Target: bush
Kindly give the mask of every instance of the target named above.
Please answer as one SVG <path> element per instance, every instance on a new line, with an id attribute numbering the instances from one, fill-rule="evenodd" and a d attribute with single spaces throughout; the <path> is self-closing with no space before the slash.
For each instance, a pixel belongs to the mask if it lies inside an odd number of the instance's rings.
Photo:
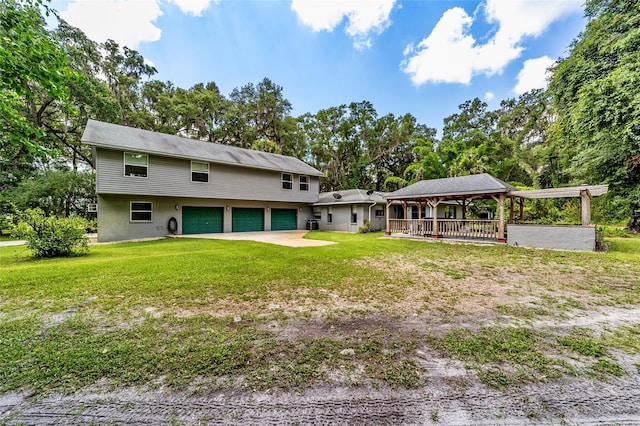
<path id="1" fill-rule="evenodd" d="M 58 218 L 54 216 L 45 216 L 41 209 L 28 209 L 21 215 L 21 219 L 14 231 L 12 236 L 27 240 L 27 247 L 33 251 L 34 257 L 39 258 L 64 257 L 88 252 L 88 240 L 85 236 L 86 220 L 77 217 L 67 218 Z"/>

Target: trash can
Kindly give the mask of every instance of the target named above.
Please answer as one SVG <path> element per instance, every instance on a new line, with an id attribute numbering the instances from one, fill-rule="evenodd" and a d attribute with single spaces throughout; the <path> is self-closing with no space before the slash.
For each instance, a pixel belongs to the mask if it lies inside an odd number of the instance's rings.
<path id="1" fill-rule="evenodd" d="M 319 228 L 319 224 L 317 220 L 313 219 L 306 219 L 306 229 L 309 230 L 318 230 Z"/>

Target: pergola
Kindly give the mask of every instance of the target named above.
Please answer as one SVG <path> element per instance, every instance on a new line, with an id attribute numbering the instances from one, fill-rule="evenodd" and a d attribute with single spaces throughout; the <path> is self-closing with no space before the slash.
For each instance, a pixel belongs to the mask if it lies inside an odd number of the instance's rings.
<path id="1" fill-rule="evenodd" d="M 587 226 L 591 224 L 590 202 L 592 197 L 604 194 L 608 189 L 608 185 L 586 186 L 532 190 L 519 190 L 487 173 L 474 175 L 421 181 L 391 193 L 387 197 L 386 234 L 399 233 L 427 236 L 434 238 L 451 237 L 490 240 L 505 243 L 505 200 L 510 199 L 509 223 L 515 223 L 515 205 L 519 205 L 519 220 L 524 221 L 524 199 L 580 197 L 581 201 L 582 215 L 582 226 Z M 478 199 L 492 199 L 498 203 L 498 219 L 479 219 L 467 220 L 466 209 L 469 204 Z M 462 219 L 447 219 L 438 217 L 438 206 L 444 202 L 454 202 L 462 207 Z M 401 204 L 404 209 L 404 219 L 391 219 L 390 214 L 391 204 Z M 418 205 L 419 219 L 407 219 L 407 210 L 409 205 Z M 431 219 L 422 217 L 422 206 L 431 206 L 433 213 Z"/>

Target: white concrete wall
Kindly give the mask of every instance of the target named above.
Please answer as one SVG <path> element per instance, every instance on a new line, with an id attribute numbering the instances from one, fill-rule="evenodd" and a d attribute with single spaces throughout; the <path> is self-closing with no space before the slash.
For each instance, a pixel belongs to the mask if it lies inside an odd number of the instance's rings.
<path id="1" fill-rule="evenodd" d="M 595 251 L 596 239 L 595 226 L 581 227 L 583 226 L 539 225 L 509 224 L 507 227 L 507 244 L 517 246 L 584 251 Z"/>

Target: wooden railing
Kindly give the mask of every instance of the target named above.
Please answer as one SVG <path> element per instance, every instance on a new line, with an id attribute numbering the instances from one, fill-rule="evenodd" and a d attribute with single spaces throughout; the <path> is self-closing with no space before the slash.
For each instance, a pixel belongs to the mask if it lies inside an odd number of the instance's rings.
<path id="1" fill-rule="evenodd" d="M 495 240 L 498 236 L 498 220 L 478 220 L 456 219 L 438 219 L 437 223 L 438 227 L 438 236 L 446 237 L 480 239 L 486 239 Z M 431 236 L 433 227 L 433 219 L 389 219 L 389 233 L 403 233 L 413 235 Z"/>
<path id="2" fill-rule="evenodd" d="M 391 233 L 403 233 L 413 235 L 421 235 L 432 234 L 432 229 L 433 223 L 432 219 L 412 219 L 408 220 L 400 219 L 389 219 L 389 225 Z"/>

